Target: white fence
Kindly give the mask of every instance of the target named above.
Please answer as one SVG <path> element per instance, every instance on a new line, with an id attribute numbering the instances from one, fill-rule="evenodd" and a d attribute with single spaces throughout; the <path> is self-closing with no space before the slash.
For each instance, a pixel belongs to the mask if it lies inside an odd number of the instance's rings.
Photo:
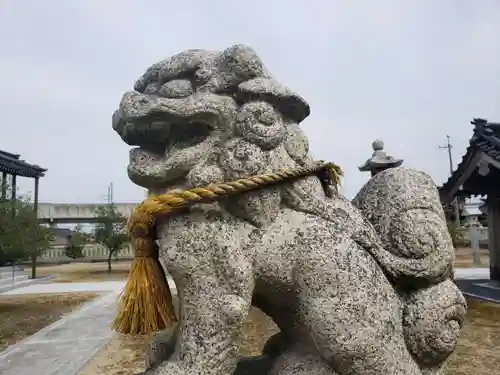
<path id="1" fill-rule="evenodd" d="M 87 244 L 83 250 L 83 258 L 80 260 L 87 261 L 99 260 L 108 258 L 109 252 L 104 246 L 96 244 Z M 54 262 L 71 261 L 73 260 L 65 255 L 65 246 L 57 246 L 50 249 L 44 251 L 41 255 L 39 259 L 42 262 Z M 113 259 L 129 259 L 133 258 L 133 250 L 131 245 L 129 244 L 122 249 L 114 255 L 113 254 Z"/>
<path id="2" fill-rule="evenodd" d="M 484 242 L 488 242 L 488 227 L 479 227 L 478 229 L 477 227 L 479 237 L 479 241 Z M 463 236 L 464 240 L 470 241 L 470 232 L 469 228 L 461 228 L 457 231 Z"/>
<path id="3" fill-rule="evenodd" d="M 84 257 L 80 260 L 89 261 L 107 259 L 109 252 L 104 246 L 97 244 L 86 244 L 83 250 Z M 50 249 L 44 251 L 41 255 L 39 259 L 42 262 L 62 262 L 71 261 L 73 260 L 65 255 L 65 246 L 55 246 Z M 132 259 L 134 254 L 131 244 L 129 244 L 113 256 L 113 259 Z M 478 229 L 480 242 L 484 243 L 488 242 L 488 227 L 480 227 Z M 463 237 L 465 241 L 469 242 L 470 240 L 469 228 L 460 228 L 458 231 Z"/>

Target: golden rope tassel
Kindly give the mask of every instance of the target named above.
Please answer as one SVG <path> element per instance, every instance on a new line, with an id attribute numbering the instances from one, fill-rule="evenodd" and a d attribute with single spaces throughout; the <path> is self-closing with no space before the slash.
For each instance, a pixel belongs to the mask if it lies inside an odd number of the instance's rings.
<path id="1" fill-rule="evenodd" d="M 338 186 L 342 173 L 339 167 L 332 163 L 322 163 L 317 166 L 291 169 L 269 174 L 262 175 L 180 191 L 173 191 L 163 195 L 151 196 L 137 206 L 129 219 L 128 228 L 135 252 L 127 282 L 122 295 L 117 315 L 113 323 L 113 328 L 120 333 L 131 334 L 143 334 L 164 329 L 172 325 L 177 321 L 170 291 L 163 267 L 159 261 L 159 250 L 155 241 L 156 237 L 155 226 L 157 217 L 165 216 L 185 207 L 198 203 L 214 202 L 222 198 L 259 189 L 263 187 L 310 176 L 317 175 L 320 180 L 326 195 L 331 197 L 333 193 L 330 188 Z"/>
<path id="2" fill-rule="evenodd" d="M 135 250 L 134 257 L 116 317 L 113 323 L 113 328 L 120 333 L 133 334 L 143 334 L 164 329 L 170 326 L 177 320 L 172 302 L 172 297 L 164 271 L 158 257 L 158 247 L 154 240 L 147 238 L 135 238 L 132 243 Z"/>

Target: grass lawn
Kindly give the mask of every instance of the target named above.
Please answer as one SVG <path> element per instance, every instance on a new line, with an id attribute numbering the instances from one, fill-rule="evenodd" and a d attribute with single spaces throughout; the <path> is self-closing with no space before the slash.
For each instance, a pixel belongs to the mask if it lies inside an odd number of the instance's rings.
<path id="1" fill-rule="evenodd" d="M 467 321 L 462 331 L 458 347 L 456 351 L 449 360 L 445 371 L 445 375 L 483 375 L 500 374 L 500 306 L 475 300 L 468 299 L 469 307 Z M 131 375 L 144 370 L 144 351 L 151 337 L 133 337 L 117 334 L 105 348 L 93 358 L 79 375 Z M 268 338 L 278 331 L 273 322 L 264 314 L 260 310 L 252 308 L 246 324 L 246 336 L 241 349 L 242 355 L 256 355 L 260 354 L 264 344 Z"/>
<path id="2" fill-rule="evenodd" d="M 85 263 L 77 262 L 60 265 L 39 265 L 37 268 L 37 277 L 41 277 L 53 275 L 58 275 L 56 279 L 50 281 L 53 282 L 80 282 L 103 281 L 112 281 L 125 280 L 128 274 L 131 262 L 112 262 L 112 272 L 108 273 L 108 267 L 106 262 L 94 263 Z"/>
<path id="3" fill-rule="evenodd" d="M 475 265 L 472 260 L 472 250 L 469 248 L 457 248 L 455 254 L 455 268 L 489 268 L 489 257 L 487 249 L 480 249 L 480 255 L 481 265 Z"/>
<path id="4" fill-rule="evenodd" d="M 461 332 L 459 344 L 456 350 L 452 355 L 449 361 L 446 375 L 485 375 L 500 374 L 500 305 L 480 301 L 468 298 L 468 310 L 467 319 L 464 327 Z"/>
<path id="5" fill-rule="evenodd" d="M 146 347 L 150 340 L 150 336 L 129 336 L 118 334 L 117 333 L 104 349 L 93 358 L 78 375 L 130 375 L 135 374 L 144 370 L 144 356 Z M 266 315 L 256 308 L 252 308 L 246 323 L 246 336 L 241 349 L 241 355 L 256 355 L 260 354 L 263 347 L 268 338 L 279 331 L 276 325 Z"/>
<path id="6" fill-rule="evenodd" d="M 56 321 L 63 315 L 70 312 L 83 303 L 88 301 L 97 296 L 96 294 L 88 294 L 72 293 L 74 294 L 42 295 L 0 295 L 0 351 L 17 342 L 35 333 L 45 327 Z"/>

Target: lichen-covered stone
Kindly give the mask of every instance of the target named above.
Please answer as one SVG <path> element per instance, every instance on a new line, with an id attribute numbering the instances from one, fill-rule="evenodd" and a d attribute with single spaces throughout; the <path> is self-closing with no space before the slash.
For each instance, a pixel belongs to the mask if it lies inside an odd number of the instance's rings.
<path id="1" fill-rule="evenodd" d="M 366 184 L 352 203 L 337 193 L 327 199 L 318 178 L 313 177 L 224 199 L 217 203 L 196 205 L 175 216 L 162 218 L 157 222 L 160 256 L 177 285 L 180 301 L 180 318 L 177 335 L 158 336 L 150 351 L 159 355 L 150 357 L 148 375 L 221 375 L 242 374 L 296 375 L 300 374 L 333 375 L 422 375 L 439 374 L 444 361 L 454 348 L 465 309 L 463 297 L 449 279 L 453 272 L 453 251 L 436 188 L 431 179 L 423 173 L 403 168 L 394 168 L 377 174 Z M 137 81 L 134 92 L 126 93 L 113 117 L 113 127 L 126 143 L 139 147 L 131 153 L 129 175 L 134 182 L 159 193 L 306 165 L 313 165 L 306 137 L 298 125 L 310 113 L 306 101 L 276 81 L 253 50 L 238 44 L 221 52 L 189 50 L 155 64 Z M 269 342 L 262 357 L 239 359 L 238 354 L 245 319 L 252 303 L 270 316 L 283 332 Z"/>

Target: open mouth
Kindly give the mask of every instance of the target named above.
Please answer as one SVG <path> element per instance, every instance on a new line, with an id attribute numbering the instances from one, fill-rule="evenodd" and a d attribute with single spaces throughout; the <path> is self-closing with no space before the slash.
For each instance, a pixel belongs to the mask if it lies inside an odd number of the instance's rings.
<path id="1" fill-rule="evenodd" d="M 177 99 L 162 98 L 155 96 L 142 94 L 135 92 L 129 92 L 124 95 L 119 109 L 113 114 L 113 128 L 128 145 L 140 147 L 155 152 L 165 151 L 171 148 L 190 147 L 200 143 L 205 140 L 218 129 L 231 122 L 228 117 L 232 117 L 231 108 L 234 104 L 231 98 L 213 94 L 193 95 L 189 97 Z"/>
<path id="2" fill-rule="evenodd" d="M 166 116 L 153 116 L 125 121 L 122 121 L 116 129 L 127 144 L 134 146 L 138 146 L 156 153 L 168 153 L 168 150 L 174 148 L 185 148 L 194 146 L 203 142 L 214 132 L 215 128 L 212 124 L 201 122 L 172 121 Z"/>
<path id="3" fill-rule="evenodd" d="M 129 178 L 135 183 L 146 188 L 160 189 L 169 186 L 176 181 L 180 183 L 189 173 L 194 166 L 204 161 L 209 155 L 213 145 L 218 138 L 215 134 L 216 130 L 212 125 L 202 122 L 170 122 L 161 117 L 143 118 L 127 122 L 130 127 L 131 133 L 122 132 L 122 137 L 127 137 L 131 144 L 139 147 L 131 151 L 130 163 L 128 169 Z"/>
<path id="4" fill-rule="evenodd" d="M 220 141 L 225 134 L 230 134 L 236 114 L 237 105 L 232 97 L 209 93 L 196 93 L 186 98 L 166 98 L 135 92 L 128 92 L 123 96 L 119 109 L 113 114 L 113 128 L 128 145 L 140 147 L 132 150 L 128 171 L 130 179 L 137 184 L 146 188 L 170 186 L 172 181 L 182 179 L 197 165 L 204 162 L 210 155 L 216 143 Z"/>
<path id="5" fill-rule="evenodd" d="M 140 123 L 141 129 L 147 128 L 149 133 L 157 131 L 157 135 L 155 139 L 148 138 L 137 142 L 140 147 L 132 149 L 130 155 L 130 163 L 128 169 L 129 178 L 135 183 L 146 188 L 163 188 L 169 186 L 175 181 L 179 182 L 186 177 L 194 166 L 204 161 L 208 156 L 217 137 L 213 135 L 214 130 L 212 126 L 204 123 L 168 124 L 164 121 L 155 120 Z"/>

